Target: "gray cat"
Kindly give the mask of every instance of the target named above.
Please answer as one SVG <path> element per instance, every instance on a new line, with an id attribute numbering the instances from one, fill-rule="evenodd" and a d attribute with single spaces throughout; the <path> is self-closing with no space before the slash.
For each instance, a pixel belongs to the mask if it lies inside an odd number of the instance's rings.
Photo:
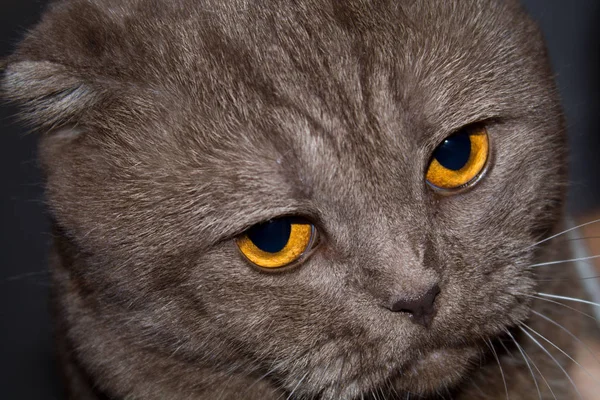
<path id="1" fill-rule="evenodd" d="M 41 162 L 47 176 L 47 197 L 56 239 L 52 256 L 53 301 L 66 387 L 72 399 L 495 399 L 576 398 L 566 357 L 538 336 L 537 332 L 570 354 L 583 327 L 583 318 L 537 293 L 583 297 L 574 268 L 545 268 L 544 262 L 571 258 L 563 236 L 545 240 L 561 230 L 566 184 L 566 145 L 564 123 L 541 35 L 515 0 L 388 1 L 380 0 L 67 0 L 55 2 L 3 66 L 3 95 L 22 106 L 23 118 L 40 131 Z"/>

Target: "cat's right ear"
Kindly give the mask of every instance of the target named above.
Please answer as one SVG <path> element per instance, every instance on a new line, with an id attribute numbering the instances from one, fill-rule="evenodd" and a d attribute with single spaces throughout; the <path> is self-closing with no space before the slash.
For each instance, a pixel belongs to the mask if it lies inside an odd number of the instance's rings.
<path id="1" fill-rule="evenodd" d="M 83 114 L 99 101 L 99 95 L 77 73 L 62 65 L 48 61 L 28 59 L 17 55 L 6 59 L 1 67 L 1 93 L 3 98 L 18 105 L 20 109 L 19 117 L 33 128 L 43 130 L 50 130 L 71 124 L 76 124 Z"/>
<path id="2" fill-rule="evenodd" d="M 110 21 L 103 20 L 101 11 L 92 2 L 73 0 L 52 3 L 44 13 L 41 21 L 26 34 L 14 53 L 0 63 L 0 95 L 2 99 L 15 103 L 20 109 L 19 117 L 33 128 L 42 132 L 68 125 L 78 124 L 84 114 L 92 108 L 97 107 L 107 85 L 93 87 L 105 74 L 98 53 L 110 28 Z"/>
<path id="3" fill-rule="evenodd" d="M 114 91 L 111 85 L 114 80 L 109 77 L 101 60 L 111 59 L 98 54 L 103 47 L 102 39 L 108 36 L 107 32 L 110 28 L 110 21 L 105 21 L 95 2 L 75 0 L 50 3 L 40 22 L 28 32 L 12 54 L 0 62 L 0 101 L 12 102 L 18 109 L 16 116 L 30 130 L 39 134 L 39 157 L 41 164 L 46 171 L 62 171 L 74 153 L 82 153 L 80 146 L 84 146 L 86 142 L 76 139 L 94 130 L 94 121 L 103 121 L 100 111 L 109 109 L 110 101 L 116 96 L 110 96 Z"/>

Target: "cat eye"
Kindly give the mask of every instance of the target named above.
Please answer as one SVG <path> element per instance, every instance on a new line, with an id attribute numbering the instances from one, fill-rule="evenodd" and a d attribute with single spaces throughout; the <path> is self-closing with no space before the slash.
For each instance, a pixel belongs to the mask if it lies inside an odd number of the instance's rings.
<path id="1" fill-rule="evenodd" d="M 242 254 L 252 263 L 260 267 L 269 269 L 285 267 L 301 259 L 315 244 L 316 230 L 314 226 L 303 219 L 295 217 L 282 217 L 258 224 L 253 226 L 237 239 L 237 245 Z"/>
<path id="2" fill-rule="evenodd" d="M 484 127 L 478 127 L 473 129 L 461 131 L 446 138 L 434 151 L 426 175 L 427 182 L 435 188 L 439 189 L 450 190 L 462 188 L 474 183 L 481 177 L 484 171 L 488 160 L 489 152 L 489 140 L 487 132 Z"/>

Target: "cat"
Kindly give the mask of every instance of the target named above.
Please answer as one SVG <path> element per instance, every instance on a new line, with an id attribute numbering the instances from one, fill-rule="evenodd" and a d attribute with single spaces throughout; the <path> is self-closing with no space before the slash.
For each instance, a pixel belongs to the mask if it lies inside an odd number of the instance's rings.
<path id="1" fill-rule="evenodd" d="M 575 268 L 546 268 L 545 263 L 573 258 L 565 238 L 566 145 L 565 124 L 540 31 L 515 0 L 330 1 L 320 0 L 65 0 L 52 3 L 41 21 L 2 65 L 2 95 L 21 106 L 23 119 L 40 132 L 40 162 L 46 174 L 47 205 L 53 220 L 54 245 L 51 260 L 56 337 L 69 399 L 482 399 L 577 398 L 567 367 L 568 357 L 545 342 L 537 332 L 569 354 L 577 344 L 573 337 L 590 328 L 580 314 L 562 308 L 551 296 L 585 297 Z"/>

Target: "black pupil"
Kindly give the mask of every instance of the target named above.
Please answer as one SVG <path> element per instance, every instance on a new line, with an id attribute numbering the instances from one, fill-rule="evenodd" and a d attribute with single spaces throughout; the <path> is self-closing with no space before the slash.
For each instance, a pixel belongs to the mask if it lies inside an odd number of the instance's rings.
<path id="1" fill-rule="evenodd" d="M 281 251 L 285 247 L 289 240 L 290 236 L 292 223 L 290 218 L 278 218 L 280 219 L 273 220 L 263 223 L 254 226 L 247 231 L 247 236 L 260 250 L 271 253 L 276 253 Z"/>
<path id="2" fill-rule="evenodd" d="M 471 143 L 469 135 L 466 133 L 458 133 L 447 138 L 438 146 L 434 152 L 433 157 L 444 167 L 451 170 L 457 171 L 463 168 L 469 160 L 471 152 Z"/>

